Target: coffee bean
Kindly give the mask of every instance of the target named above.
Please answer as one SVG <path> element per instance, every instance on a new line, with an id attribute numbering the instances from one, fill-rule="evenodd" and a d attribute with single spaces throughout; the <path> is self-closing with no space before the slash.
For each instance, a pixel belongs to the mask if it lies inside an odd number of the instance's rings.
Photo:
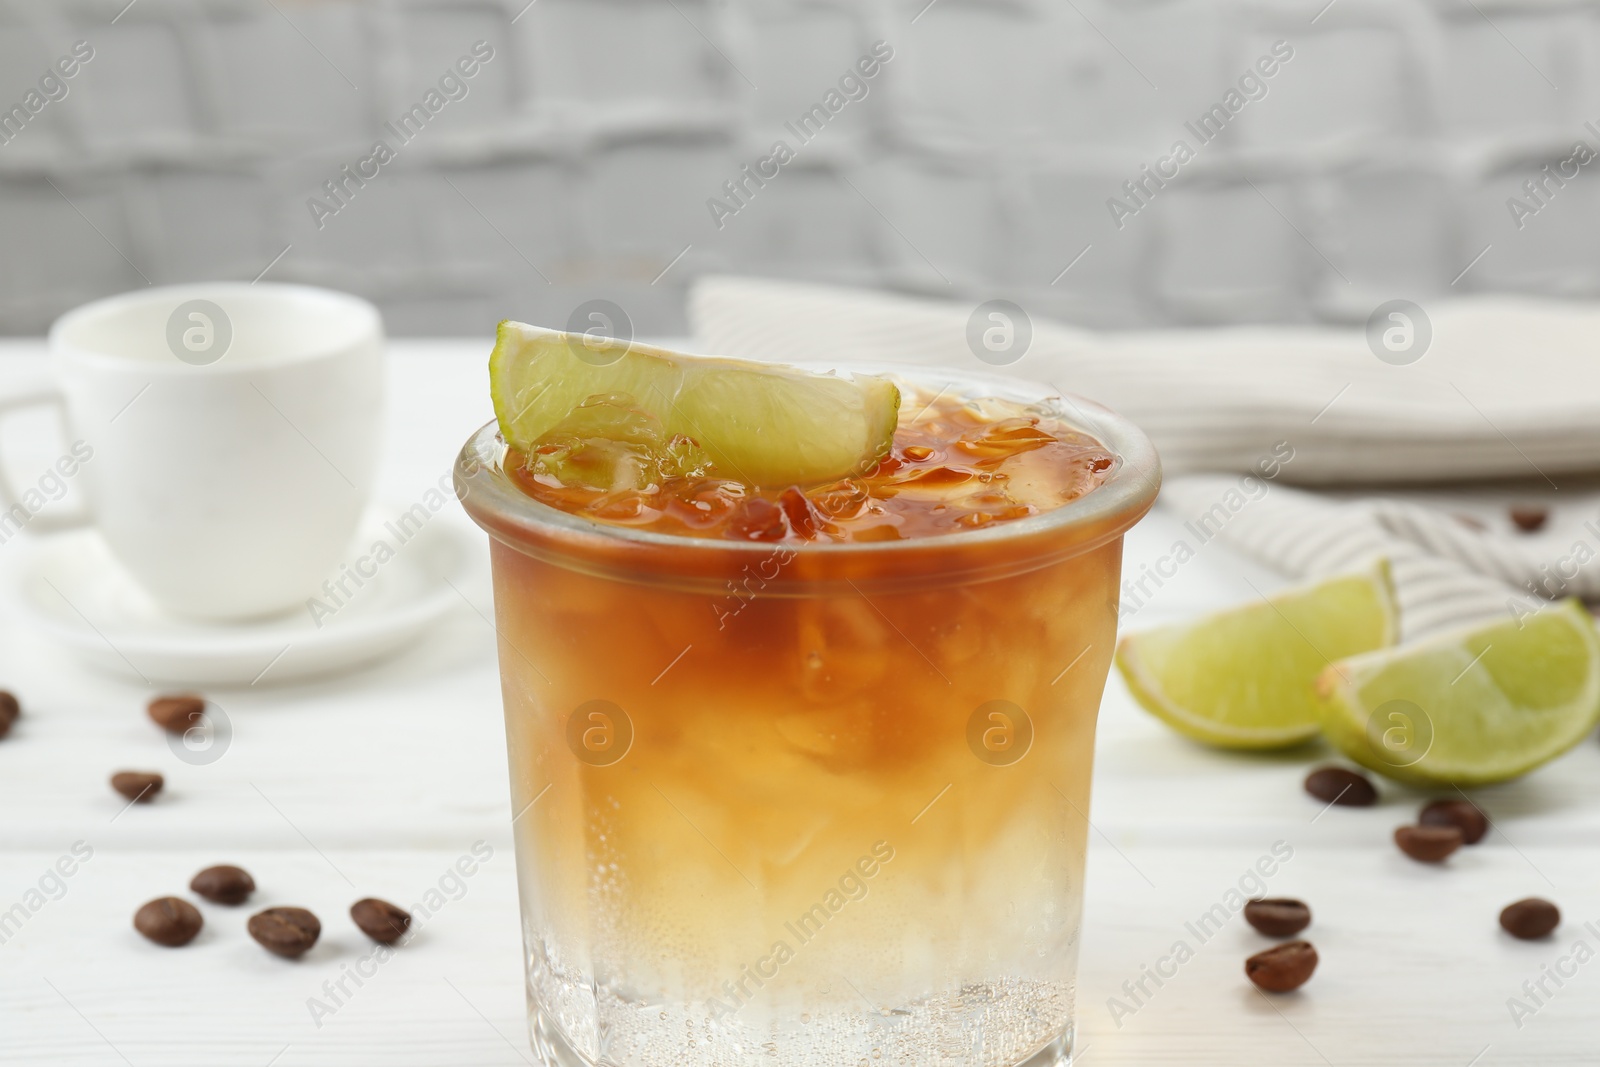
<path id="1" fill-rule="evenodd" d="M 169 947 L 177 947 L 189 944 L 203 927 L 203 918 L 197 908 L 185 900 L 173 897 L 164 897 L 150 901 L 139 908 L 134 917 L 134 928 L 152 942 Z"/>
<path id="2" fill-rule="evenodd" d="M 190 884 L 190 889 L 205 899 L 218 904 L 235 905 L 243 903 L 256 888 L 251 876 L 241 868 L 229 865 L 220 865 L 204 869 L 195 875 Z"/>
<path id="3" fill-rule="evenodd" d="M 1560 924 L 1560 912 L 1555 904 L 1540 898 L 1528 898 L 1512 903 L 1502 910 L 1499 917 L 1500 925 L 1513 936 L 1525 940 L 1539 939 L 1549 934 Z"/>
<path id="4" fill-rule="evenodd" d="M 1272 937 L 1291 937 L 1308 926 L 1311 920 L 1311 912 L 1307 905 L 1298 900 L 1290 898 L 1274 898 L 1270 899 L 1252 899 L 1245 904 L 1244 913 L 1247 922 L 1259 932 Z"/>
<path id="5" fill-rule="evenodd" d="M 197 696 L 185 695 L 157 697 L 148 704 L 147 709 L 150 718 L 168 732 L 181 735 L 194 726 L 201 725 L 206 702 Z"/>
<path id="6" fill-rule="evenodd" d="M 1463 834 L 1457 826 L 1424 825 L 1420 826 L 1401 826 L 1394 831 L 1395 842 L 1402 851 L 1411 858 L 1420 862 L 1437 863 L 1441 862 L 1458 849 L 1463 841 Z"/>
<path id="7" fill-rule="evenodd" d="M 247 925 L 249 935 L 270 952 L 286 958 L 297 958 L 309 950 L 319 939 L 321 928 L 319 920 L 308 910 L 296 907 L 273 907 L 251 916 Z"/>
<path id="8" fill-rule="evenodd" d="M 1318 963 L 1317 952 L 1310 943 L 1302 940 L 1282 944 L 1249 957 L 1244 964 L 1247 977 L 1259 988 L 1268 992 L 1287 992 L 1298 988 L 1310 978 Z"/>
<path id="9" fill-rule="evenodd" d="M 1422 808 L 1419 817 L 1419 824 L 1425 826 L 1454 826 L 1461 831 L 1464 844 L 1471 845 L 1478 843 L 1485 835 L 1489 826 L 1487 816 L 1475 804 L 1463 799 L 1441 799 L 1429 803 Z"/>
<path id="10" fill-rule="evenodd" d="M 1377 792 L 1370 780 L 1360 773 L 1336 766 L 1324 766 L 1314 770 L 1305 778 L 1304 787 L 1308 793 L 1326 803 L 1344 806 L 1371 806 L 1377 801 Z"/>
<path id="11" fill-rule="evenodd" d="M 399 907 L 377 898 L 366 898 L 355 903 L 349 910 L 353 921 L 368 936 L 379 943 L 391 944 L 400 939 L 406 932 L 411 922 L 411 915 Z"/>
<path id="12" fill-rule="evenodd" d="M 8 691 L 0 690 L 0 738 L 4 738 L 9 732 L 12 725 L 21 713 L 20 705 L 16 697 Z"/>
<path id="13" fill-rule="evenodd" d="M 1521 531 L 1530 533 L 1539 531 L 1546 524 L 1549 514 L 1548 510 L 1542 507 L 1526 506 L 1509 508 L 1509 516 L 1516 527 Z"/>
<path id="14" fill-rule="evenodd" d="M 110 781 L 113 788 L 125 798 L 138 803 L 148 803 L 163 789 L 164 779 L 161 774 L 152 772 L 122 771 L 112 775 Z"/>

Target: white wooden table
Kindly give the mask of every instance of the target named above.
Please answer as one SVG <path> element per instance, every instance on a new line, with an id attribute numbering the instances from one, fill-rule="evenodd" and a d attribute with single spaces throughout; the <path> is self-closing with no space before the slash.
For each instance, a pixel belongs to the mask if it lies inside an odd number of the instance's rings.
<path id="1" fill-rule="evenodd" d="M 463 591 L 469 599 L 420 647 L 390 663 L 331 682 L 215 692 L 232 716 L 235 736 L 225 757 L 206 767 L 178 761 L 143 714 L 144 687 L 86 672 L 22 623 L 10 584 L 23 553 L 15 539 L 0 551 L 0 684 L 23 697 L 27 715 L 0 746 L 0 915 L 21 901 L 44 901 L 0 947 L 0 1064 L 289 1067 L 317 1064 L 484 1065 L 528 1063 L 501 717 L 485 567 Z M 1498 823 L 1492 837 L 1436 870 L 1404 859 L 1390 843 L 1391 828 L 1414 817 L 1418 796 L 1390 786 L 1377 808 L 1321 810 L 1298 786 L 1311 756 L 1227 756 L 1191 746 L 1142 713 L 1113 676 L 1102 711 L 1080 986 L 1080 1062 L 1095 1065 L 1591 1064 L 1600 1061 L 1600 962 L 1586 962 L 1518 1027 L 1506 1002 L 1583 941 L 1600 953 L 1600 871 L 1600 748 L 1594 741 L 1525 780 L 1478 795 Z M 446 470 L 463 438 L 490 416 L 482 342 L 399 342 L 392 345 L 390 438 L 380 494 L 414 499 Z M 1321 968 L 1301 994 L 1267 1000 L 1242 978 L 1242 958 L 1266 944 L 1237 917 L 1204 945 L 1186 928 L 1280 840 L 1295 850 L 1267 887 L 1310 902 Z M 358 895 L 414 902 L 481 840 L 493 853 L 408 945 L 320 1021 L 307 1008 L 370 950 L 344 913 Z M 138 903 L 185 890 L 194 871 L 221 861 L 244 865 L 260 885 L 250 908 L 204 907 L 209 925 L 195 944 L 175 952 L 146 943 L 129 926 Z M 1280 580 L 1209 545 L 1137 617 L 1140 625 L 1247 598 Z M 241 929 L 253 906 L 304 904 L 324 919 L 323 941 L 297 965 L 266 955 Z M 1567 920 L 1551 942 L 1516 943 L 1495 922 L 1502 904 L 1535 893 L 1558 901 Z M 159 803 L 127 810 L 105 783 L 113 769 L 160 769 L 169 784 Z M 1180 524 L 1159 510 L 1128 538 L 1128 569 L 1167 553 Z M 44 373 L 42 343 L 0 343 L 0 389 Z M 1182 938 L 1196 954 L 1149 996 L 1125 993 Z M 94 851 L 52 898 L 26 895 L 77 841 Z M 20 433 L 40 468 L 52 457 L 42 426 Z"/>

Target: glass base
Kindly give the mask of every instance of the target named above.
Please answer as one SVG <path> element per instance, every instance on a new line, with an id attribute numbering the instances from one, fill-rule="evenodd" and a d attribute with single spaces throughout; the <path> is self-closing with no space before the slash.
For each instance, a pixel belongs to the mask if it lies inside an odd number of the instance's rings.
<path id="1" fill-rule="evenodd" d="M 542 1011 L 531 1007 L 529 1021 L 530 1043 L 539 1067 L 597 1067 L 596 1062 L 578 1053 L 565 1039 Z"/>
<path id="2" fill-rule="evenodd" d="M 534 1006 L 530 1010 L 529 1028 L 531 1046 L 539 1067 L 652 1067 L 644 1064 L 619 1063 L 609 1058 L 603 1061 L 593 1060 L 574 1049 L 543 1011 Z M 1074 1031 L 1070 1028 L 1032 1055 L 1009 1067 L 1071 1067 L 1074 1040 Z M 946 1065 L 920 1065 L 916 1067 L 946 1067 Z M 841 1063 L 838 1067 L 852 1067 Z M 953 1063 L 948 1067 L 959 1067 Z"/>
<path id="3" fill-rule="evenodd" d="M 1070 1067 L 1073 1058 L 1074 1032 L 1070 1029 L 1016 1067 Z"/>

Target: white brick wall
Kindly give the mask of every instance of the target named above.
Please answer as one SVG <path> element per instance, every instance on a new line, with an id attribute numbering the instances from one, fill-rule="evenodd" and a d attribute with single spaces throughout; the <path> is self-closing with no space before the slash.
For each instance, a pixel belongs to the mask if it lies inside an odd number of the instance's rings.
<path id="1" fill-rule="evenodd" d="M 745 0 L 318 0 L 16 0 L 0 8 L 0 106 L 9 109 L 76 40 L 92 44 L 95 57 L 0 150 L 0 331 L 33 332 L 81 300 L 145 284 L 215 277 L 253 278 L 286 249 L 267 276 L 342 287 L 377 299 L 396 333 L 483 332 L 500 316 L 560 324 L 581 301 L 603 296 L 625 307 L 641 333 L 681 330 L 683 289 L 698 271 L 735 270 L 979 299 L 1003 295 L 1034 311 L 1098 325 L 1362 318 L 1380 300 L 1439 295 L 1486 246 L 1488 250 L 1453 287 L 1600 295 L 1600 164 L 1587 168 L 1519 231 L 1505 206 L 1522 181 L 1600 125 L 1600 3 L 1577 0 L 1292 0 L 933 0 Z M 305 204 L 481 38 L 497 52 L 469 87 L 319 230 Z M 1296 50 L 1258 98 L 1120 230 L 1105 201 L 1160 156 L 1280 38 Z M 814 141 L 801 146 L 783 125 L 814 104 L 880 38 L 896 56 Z M 798 156 L 718 230 L 705 201 L 782 137 Z"/>

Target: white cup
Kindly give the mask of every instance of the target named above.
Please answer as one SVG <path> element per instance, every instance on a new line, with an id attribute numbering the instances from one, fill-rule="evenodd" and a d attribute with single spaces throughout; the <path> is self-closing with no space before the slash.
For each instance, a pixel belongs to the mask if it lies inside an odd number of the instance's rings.
<path id="1" fill-rule="evenodd" d="M 236 620 L 272 614 L 304 603 L 336 567 L 366 506 L 379 457 L 383 410 L 382 323 L 375 306 L 351 295 L 294 285 L 215 283 L 149 289 L 91 303 L 61 316 L 48 334 L 58 388 L 0 400 L 0 412 L 38 404 L 61 404 L 74 445 L 62 458 L 85 488 L 87 515 L 43 517 L 30 530 L 93 523 L 115 556 L 159 605 L 176 614 L 211 620 Z M 9 485 L 0 468 L 0 508 L 27 521 L 36 507 Z"/>

